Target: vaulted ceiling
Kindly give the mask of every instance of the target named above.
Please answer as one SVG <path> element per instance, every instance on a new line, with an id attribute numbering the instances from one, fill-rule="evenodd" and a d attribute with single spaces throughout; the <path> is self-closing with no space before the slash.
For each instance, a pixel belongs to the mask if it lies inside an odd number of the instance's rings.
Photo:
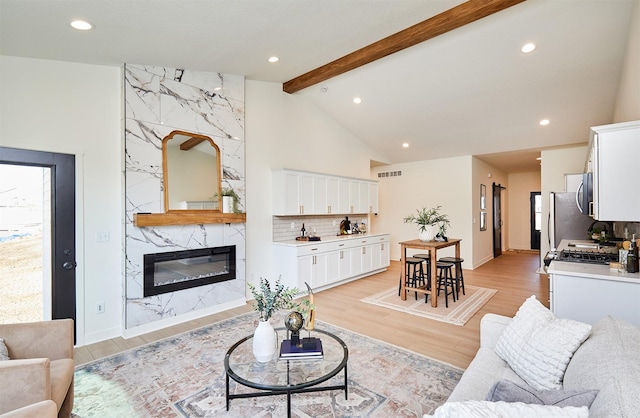
<path id="1" fill-rule="evenodd" d="M 633 0 L 527 0 L 494 14 L 293 93 L 310 101 L 383 157 L 379 163 L 397 163 L 474 154 L 509 172 L 538 170 L 535 158 L 541 149 L 587 142 L 589 126 L 611 123 L 628 37 Z M 251 80 L 284 83 L 466 2 L 458 0 L 427 1 L 423 0 L 142 0 L 0 0 L 0 54 L 114 66 L 131 63 L 240 74 Z M 95 29 L 81 33 L 68 27 L 70 21 L 81 17 L 91 22 Z M 526 42 L 536 42 L 537 50 L 525 55 L 519 49 Z M 537 124 L 544 117 L 552 122 L 545 127 Z M 281 59 L 273 64 L 266 62 L 271 55 Z M 362 98 L 360 104 L 352 103 L 355 96 Z M 474 4 L 493 0 L 468 0 Z"/>

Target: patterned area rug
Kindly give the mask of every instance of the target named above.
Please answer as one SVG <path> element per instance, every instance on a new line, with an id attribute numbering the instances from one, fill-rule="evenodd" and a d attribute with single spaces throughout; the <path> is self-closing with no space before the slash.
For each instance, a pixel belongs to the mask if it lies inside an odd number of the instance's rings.
<path id="1" fill-rule="evenodd" d="M 426 304 L 424 295 L 418 294 L 416 301 L 414 293 L 408 293 L 406 301 L 402 301 L 398 293 L 398 288 L 395 287 L 363 299 L 360 301 L 395 310 L 422 317 L 452 324 L 462 326 L 485 304 L 498 292 L 496 290 L 466 285 L 465 290 L 466 296 L 460 292 L 460 299 L 453 303 L 450 294 L 449 299 L 449 307 L 445 308 L 445 299 L 443 291 L 438 298 L 437 308 L 432 308 L 430 301 Z"/>
<path id="2" fill-rule="evenodd" d="M 78 367 L 75 372 L 75 393 L 74 418 L 102 417 L 145 417 L 286 417 L 286 396 L 274 396 L 231 400 L 230 410 L 226 412 L 225 389 L 224 356 L 229 347 L 255 329 L 257 315 L 252 312 Z M 445 401 L 461 377 L 462 370 L 409 351 L 318 321 L 316 326 L 340 337 L 349 346 L 348 379 L 349 400 L 345 400 L 344 390 L 297 394 L 292 395 L 292 417 L 421 417 L 432 412 Z M 247 389 L 232 381 L 230 387 L 231 393 L 238 393 Z M 277 326 L 282 323 L 284 313 L 271 320 Z M 342 372 L 333 379 L 345 380 Z"/>

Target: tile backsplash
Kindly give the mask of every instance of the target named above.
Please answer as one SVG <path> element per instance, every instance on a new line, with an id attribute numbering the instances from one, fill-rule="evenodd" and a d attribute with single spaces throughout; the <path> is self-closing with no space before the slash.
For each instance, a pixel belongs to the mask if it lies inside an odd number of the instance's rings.
<path id="1" fill-rule="evenodd" d="M 340 230 L 340 222 L 345 219 L 345 215 L 325 215 L 321 216 L 273 216 L 273 241 L 278 242 L 293 240 L 300 235 L 303 222 L 305 227 L 307 235 L 312 235 L 314 232 L 316 236 L 322 237 L 337 236 Z M 367 214 L 353 214 L 348 216 L 352 224 L 356 222 L 359 224 L 364 222 L 367 226 L 368 231 L 370 227 Z"/>
<path id="2" fill-rule="evenodd" d="M 624 238 L 624 232 L 626 227 L 629 239 L 631 240 L 632 234 L 636 234 L 636 239 L 640 239 L 640 223 L 636 222 L 622 222 L 616 221 L 618 222 L 614 222 L 614 231 L 615 237 Z"/>

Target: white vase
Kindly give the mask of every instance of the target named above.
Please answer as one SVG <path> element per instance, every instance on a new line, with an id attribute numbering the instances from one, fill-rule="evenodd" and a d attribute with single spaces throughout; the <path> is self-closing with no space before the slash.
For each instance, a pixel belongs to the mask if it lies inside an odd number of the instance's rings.
<path id="1" fill-rule="evenodd" d="M 425 242 L 429 242 L 434 240 L 436 228 L 436 225 L 428 225 L 426 226 L 425 226 L 424 230 L 419 230 L 419 237 L 420 241 Z"/>
<path id="2" fill-rule="evenodd" d="M 225 213 L 233 213 L 233 199 L 235 199 L 231 196 L 222 196 L 222 212 Z"/>
<path id="3" fill-rule="evenodd" d="M 261 319 L 254 333 L 253 342 L 253 352 L 255 357 L 258 362 L 268 362 L 273 359 L 274 354 L 277 350 L 277 342 L 276 333 L 273 327 L 268 320 L 263 322 Z"/>

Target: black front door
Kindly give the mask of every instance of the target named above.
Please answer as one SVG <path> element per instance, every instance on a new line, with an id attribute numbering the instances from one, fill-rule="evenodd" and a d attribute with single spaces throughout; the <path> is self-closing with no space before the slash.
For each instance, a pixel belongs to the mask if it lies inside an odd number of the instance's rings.
<path id="1" fill-rule="evenodd" d="M 541 192 L 530 192 L 530 213 L 531 235 L 531 249 L 535 249 L 540 250 L 541 228 Z"/>
<path id="2" fill-rule="evenodd" d="M 6 164 L 49 167 L 51 175 L 51 277 L 51 293 L 52 319 L 70 318 L 76 320 L 76 277 L 75 270 L 76 266 L 75 225 L 75 156 L 73 155 L 0 147 L 0 163 Z"/>
<path id="3" fill-rule="evenodd" d="M 501 192 L 503 188 L 500 184 L 493 183 L 493 236 L 494 258 L 500 256 L 502 252 L 502 233 L 501 226 L 502 228 L 501 205 Z"/>

